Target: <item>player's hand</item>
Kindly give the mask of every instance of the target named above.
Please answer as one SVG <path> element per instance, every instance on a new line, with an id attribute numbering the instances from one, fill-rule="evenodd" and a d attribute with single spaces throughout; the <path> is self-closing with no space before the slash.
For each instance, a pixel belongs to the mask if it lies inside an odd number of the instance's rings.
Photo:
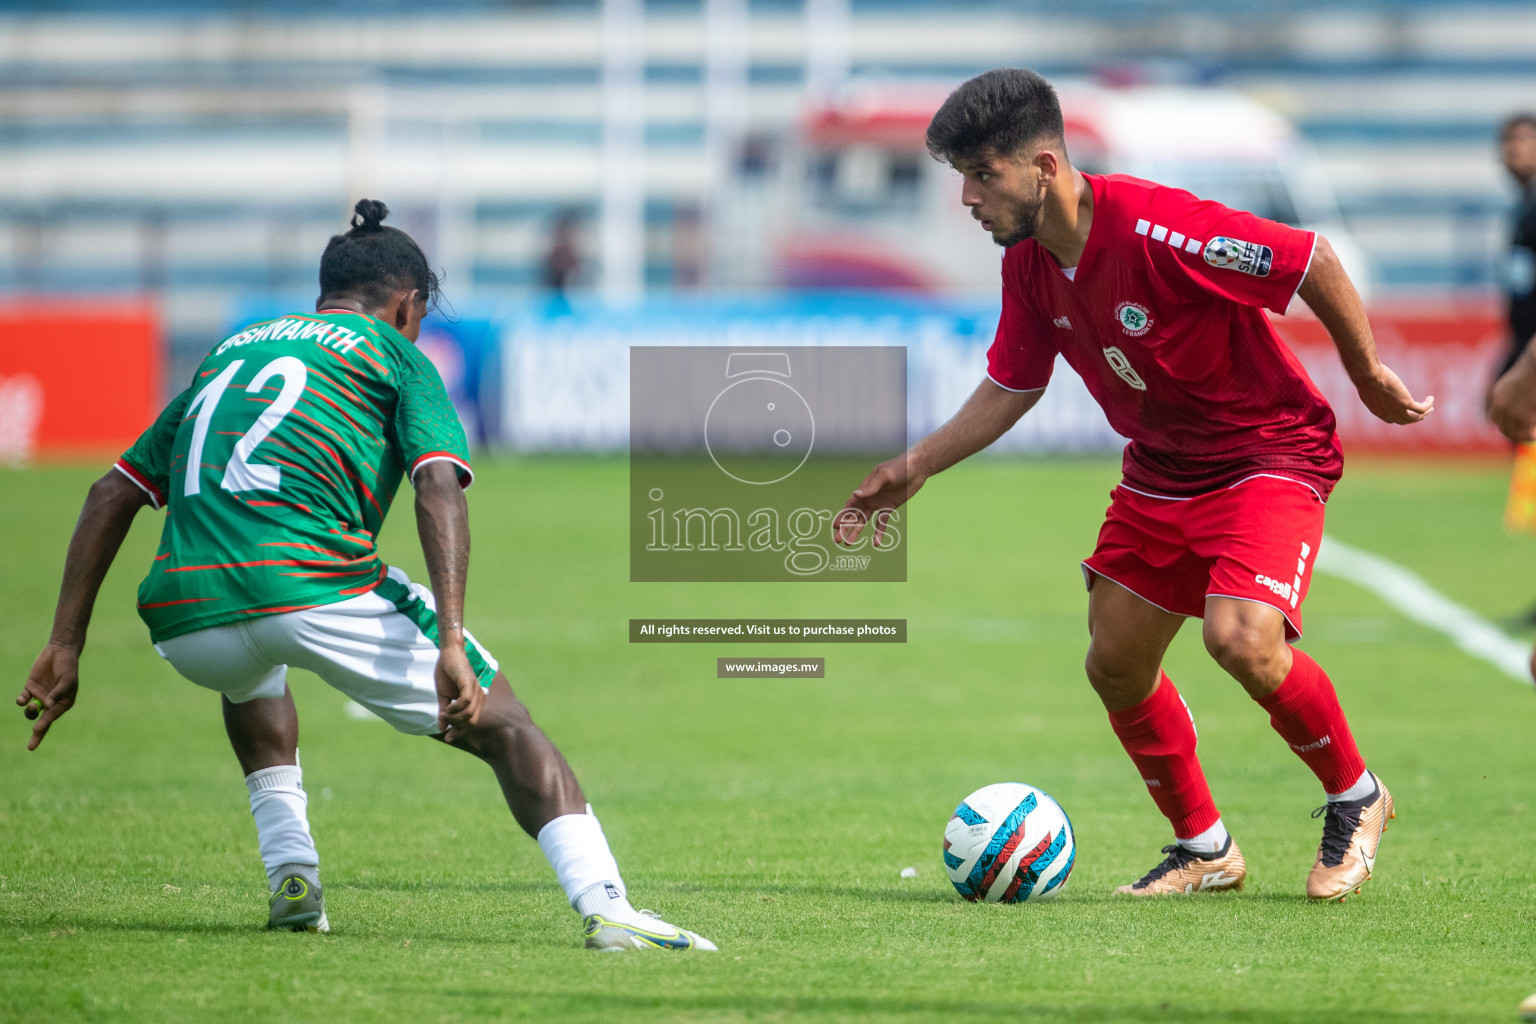
<path id="1" fill-rule="evenodd" d="M 1536 440 L 1536 382 L 1524 358 L 1495 382 L 1489 394 L 1488 417 L 1508 439 L 1515 442 L 1528 442 Z"/>
<path id="2" fill-rule="evenodd" d="M 73 706 L 77 697 L 79 649 L 50 642 L 43 650 L 34 662 L 23 689 L 16 699 L 17 705 L 24 708 L 25 717 L 34 722 L 28 744 L 28 751 L 37 749 L 53 723 Z"/>
<path id="3" fill-rule="evenodd" d="M 914 468 L 909 454 L 905 453 L 876 466 L 852 494 L 834 520 L 834 536 L 838 544 L 851 545 L 858 539 L 866 524 L 873 520 L 875 525 L 874 546 L 879 547 L 884 536 L 886 523 L 891 513 L 914 495 L 926 481 L 926 476 Z"/>
<path id="4" fill-rule="evenodd" d="M 439 707 L 438 726 L 443 731 L 445 742 L 454 743 L 460 731 L 475 725 L 484 702 L 484 691 L 461 645 L 447 645 L 440 648 L 439 656 L 434 672 Z"/>
<path id="5" fill-rule="evenodd" d="M 1396 424 L 1411 424 L 1422 420 L 1433 410 L 1434 396 L 1428 396 L 1422 401 L 1416 401 L 1396 373 L 1384 364 L 1377 362 L 1374 374 L 1362 381 L 1356 381 L 1357 390 L 1363 403 L 1373 415 L 1386 422 Z"/>

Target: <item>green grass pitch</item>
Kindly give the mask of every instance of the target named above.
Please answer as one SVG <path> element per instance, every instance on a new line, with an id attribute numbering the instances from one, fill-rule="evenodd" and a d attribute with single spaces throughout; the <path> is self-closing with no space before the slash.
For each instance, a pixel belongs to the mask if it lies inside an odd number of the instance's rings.
<path id="1" fill-rule="evenodd" d="M 470 498 L 475 538 L 468 621 L 575 767 L 607 830 L 636 902 L 717 940 L 718 955 L 590 955 L 537 847 L 516 829 L 487 770 L 467 756 L 346 715 L 338 694 L 296 672 L 305 778 L 334 930 L 330 937 L 265 933 L 265 888 L 238 766 L 225 745 L 216 696 L 181 680 L 150 648 L 131 601 L 159 531 L 159 516 L 144 512 L 101 596 L 83 666 L 82 702 L 30 756 L 18 708 L 0 736 L 0 1020 L 651 1020 L 1366 1021 L 1515 1020 L 1515 1003 L 1536 988 L 1533 693 L 1347 583 L 1319 576 L 1306 608 L 1306 648 L 1331 672 L 1370 764 L 1393 787 L 1399 812 L 1365 892 L 1342 905 L 1309 906 L 1302 887 L 1320 833 L 1317 784 L 1186 626 L 1166 665 L 1194 708 L 1212 789 L 1252 871 L 1245 893 L 1143 903 L 1110 894 L 1153 864 L 1168 834 L 1082 676 L 1086 604 L 1076 562 L 1091 546 L 1117 467 L 1112 461 L 976 461 L 931 482 L 912 512 L 907 584 L 628 584 L 625 465 L 617 459 L 494 462 L 485 459 Z M 1536 540 L 1506 537 L 1498 523 L 1505 477 L 1496 465 L 1398 464 L 1352 466 L 1329 511 L 1334 535 L 1411 567 L 1454 599 L 1496 618 L 1536 601 Z M 1060 899 L 1042 906 L 973 906 L 954 895 L 939 861 L 942 828 L 955 802 L 982 783 L 1033 782 L 1061 800 L 1078 828 L 1078 866 Z M 94 470 L 64 469 L 0 473 L 1 654 L 7 709 L 48 629 L 65 542 Z M 627 645 L 627 618 L 658 616 L 902 616 L 911 622 L 908 645 Z M 714 658 L 723 654 L 826 656 L 825 680 L 716 680 Z M 383 540 L 385 554 L 422 579 L 407 494 Z"/>

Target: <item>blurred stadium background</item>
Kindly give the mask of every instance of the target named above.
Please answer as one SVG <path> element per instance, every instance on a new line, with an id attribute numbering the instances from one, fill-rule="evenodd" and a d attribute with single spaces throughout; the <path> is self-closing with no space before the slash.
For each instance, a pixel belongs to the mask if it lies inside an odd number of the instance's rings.
<path id="1" fill-rule="evenodd" d="M 1482 389 L 1501 345 L 1500 276 L 1513 189 L 1497 161 L 1496 128 L 1508 113 L 1536 106 L 1536 9 L 1529 4 L 1407 0 L 1350 3 L 1114 0 L 1075 4 L 895 0 L 311 0 L 307 2 L 7 0 L 0 15 L 0 455 L 9 462 L 112 450 L 131 438 L 210 346 L 243 320 L 312 302 L 318 253 L 361 195 L 382 197 L 443 270 L 450 306 L 424 340 L 480 441 L 523 449 L 622 447 L 626 432 L 628 344 L 861 342 L 909 346 L 913 434 L 942 421 L 974 384 L 996 312 L 996 250 L 961 216 L 955 180 L 921 153 L 921 125 L 949 86 L 990 66 L 1031 66 L 1064 85 L 1075 157 L 1084 166 L 1157 176 L 1268 215 L 1323 228 L 1351 258 L 1377 319 L 1382 346 L 1413 386 L 1441 398 L 1427 429 L 1389 434 L 1362 419 L 1314 321 L 1292 315 L 1282 328 L 1340 410 L 1347 444 L 1499 451 L 1480 415 Z M 1118 445 L 1071 376 L 1061 375 L 1049 401 L 1008 440 L 1015 448 L 1109 450 Z"/>

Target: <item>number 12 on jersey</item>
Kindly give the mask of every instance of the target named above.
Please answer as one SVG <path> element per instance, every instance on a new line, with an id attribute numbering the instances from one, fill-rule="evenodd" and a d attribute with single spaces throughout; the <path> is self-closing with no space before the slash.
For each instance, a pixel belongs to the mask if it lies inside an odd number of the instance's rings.
<path id="1" fill-rule="evenodd" d="M 273 377 L 281 377 L 283 382 L 279 393 L 235 444 L 220 484 L 225 491 L 278 490 L 281 482 L 281 467 L 248 462 L 254 451 L 295 407 L 306 386 L 308 368 L 295 356 L 281 356 L 263 366 L 244 389 L 248 394 L 259 394 Z M 188 454 L 183 496 L 191 497 L 200 493 L 202 458 L 209 430 L 220 400 L 245 360 L 237 358 L 194 396 L 187 408 L 187 415 L 197 413 Z"/>

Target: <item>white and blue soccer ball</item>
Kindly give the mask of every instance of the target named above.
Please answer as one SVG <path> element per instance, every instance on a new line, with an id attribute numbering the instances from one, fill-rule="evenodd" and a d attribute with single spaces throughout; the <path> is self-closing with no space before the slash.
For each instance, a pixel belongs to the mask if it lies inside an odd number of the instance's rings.
<path id="1" fill-rule="evenodd" d="M 955 888 L 966 900 L 1006 903 L 1038 902 L 1057 896 L 1066 882 L 1074 865 L 1075 843 L 1071 823 L 1059 804 L 1040 789 L 1021 783 L 1000 783 L 978 789 L 959 804 L 945 829 L 943 857 L 948 875 Z"/>

